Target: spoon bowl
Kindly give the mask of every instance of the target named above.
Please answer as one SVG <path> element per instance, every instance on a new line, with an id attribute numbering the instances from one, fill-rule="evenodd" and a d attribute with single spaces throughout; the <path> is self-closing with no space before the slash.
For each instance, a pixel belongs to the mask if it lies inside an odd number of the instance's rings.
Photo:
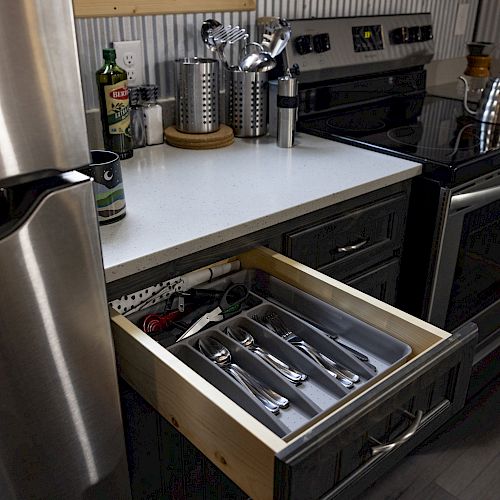
<path id="1" fill-rule="evenodd" d="M 229 374 L 252 395 L 256 397 L 264 406 L 268 410 L 275 414 L 279 413 L 280 408 L 286 408 L 289 404 L 288 400 L 271 389 L 263 386 L 260 382 L 236 364 L 232 362 L 230 350 L 212 337 L 207 338 L 201 338 L 198 343 L 201 352 L 209 359 L 218 365 Z"/>
<path id="2" fill-rule="evenodd" d="M 286 378 L 296 385 L 300 385 L 302 381 L 307 380 L 307 375 L 288 365 L 280 359 L 257 345 L 252 335 L 245 329 L 241 327 L 232 328 L 228 326 L 225 331 L 227 335 L 246 347 L 257 355 L 280 373 Z"/>

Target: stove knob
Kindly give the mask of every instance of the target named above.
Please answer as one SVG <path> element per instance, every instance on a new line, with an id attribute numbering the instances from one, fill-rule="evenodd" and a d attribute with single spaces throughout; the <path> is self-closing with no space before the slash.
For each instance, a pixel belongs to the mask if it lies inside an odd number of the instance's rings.
<path id="1" fill-rule="evenodd" d="M 432 25 L 426 25 L 420 27 L 422 41 L 428 41 L 433 39 L 433 34 Z"/>
<path id="2" fill-rule="evenodd" d="M 313 41 L 314 51 L 318 53 L 326 52 L 327 51 L 331 48 L 329 35 L 328 33 L 324 33 L 322 34 L 314 35 L 313 37 Z"/>
<path id="3" fill-rule="evenodd" d="M 422 36 L 420 26 L 414 26 L 409 28 L 409 42 L 411 43 L 418 42 L 422 41 Z"/>
<path id="4" fill-rule="evenodd" d="M 300 75 L 300 67 L 296 62 L 295 65 L 294 63 L 290 69 L 291 74 L 295 77 Z"/>
<path id="5" fill-rule="evenodd" d="M 298 54 L 303 55 L 310 53 L 313 51 L 313 47 L 312 36 L 310 35 L 303 35 L 296 38 L 295 39 L 294 44 L 295 48 L 298 53 Z"/>
<path id="6" fill-rule="evenodd" d="M 390 33 L 390 40 L 392 44 L 401 44 L 408 43 L 409 39 L 409 35 L 408 28 L 406 27 L 402 27 L 394 29 Z"/>

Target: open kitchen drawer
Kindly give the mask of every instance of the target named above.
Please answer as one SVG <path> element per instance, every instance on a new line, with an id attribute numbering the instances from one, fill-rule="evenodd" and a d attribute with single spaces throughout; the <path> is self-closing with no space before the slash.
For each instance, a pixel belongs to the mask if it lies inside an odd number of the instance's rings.
<path id="1" fill-rule="evenodd" d="M 330 498 L 347 495 L 351 497 L 403 456 L 463 406 L 470 373 L 477 332 L 471 327 L 452 335 L 275 252 L 265 248 L 258 248 L 237 256 L 243 268 L 261 270 L 291 285 L 300 289 L 411 346 L 412 354 L 402 365 L 381 373 L 352 394 L 296 432 L 281 438 L 118 312 L 112 310 L 112 323 L 119 373 L 156 410 L 246 493 L 253 498 Z"/>

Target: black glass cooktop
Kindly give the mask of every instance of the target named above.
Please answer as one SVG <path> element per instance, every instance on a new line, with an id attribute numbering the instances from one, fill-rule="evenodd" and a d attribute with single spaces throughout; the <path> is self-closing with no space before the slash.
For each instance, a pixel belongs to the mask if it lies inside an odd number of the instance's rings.
<path id="1" fill-rule="evenodd" d="M 396 96 L 380 100 L 376 103 L 353 106 L 306 118 L 301 118 L 299 122 L 299 130 L 315 135 L 391 154 L 423 163 L 424 173 L 448 184 L 463 182 L 484 174 L 500 166 L 500 125 L 493 125 L 479 122 L 464 113 L 461 101 L 426 95 L 424 92 L 409 96 Z"/>

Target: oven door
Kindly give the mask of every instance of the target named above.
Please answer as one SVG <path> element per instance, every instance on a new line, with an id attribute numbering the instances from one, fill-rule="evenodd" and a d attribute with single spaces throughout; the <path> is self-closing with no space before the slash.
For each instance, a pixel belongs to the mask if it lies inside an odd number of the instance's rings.
<path id="1" fill-rule="evenodd" d="M 451 191 L 446 218 L 439 248 L 438 261 L 432 290 L 428 321 L 443 328 L 448 331 L 452 331 L 470 319 L 479 326 L 479 342 L 490 347 L 488 351 L 494 349 L 500 342 L 500 170 L 477 179 L 474 183 Z"/>

